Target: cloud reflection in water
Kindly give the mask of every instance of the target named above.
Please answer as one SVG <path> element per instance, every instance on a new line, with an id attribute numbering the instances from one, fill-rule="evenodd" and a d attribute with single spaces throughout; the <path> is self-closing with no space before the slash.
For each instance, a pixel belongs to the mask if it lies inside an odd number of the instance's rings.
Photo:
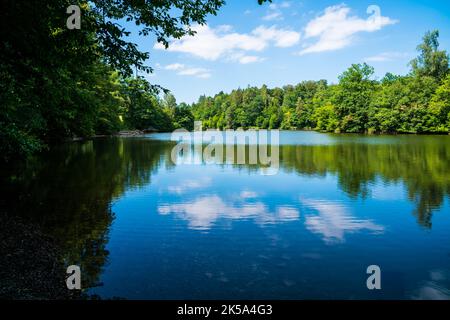
<path id="1" fill-rule="evenodd" d="M 279 206 L 272 212 L 267 205 L 260 201 L 250 202 L 246 202 L 242 200 L 232 201 L 227 201 L 217 195 L 199 197 L 191 201 L 182 203 L 163 204 L 158 207 L 159 214 L 174 214 L 183 219 L 188 221 L 189 228 L 201 230 L 206 230 L 212 228 L 215 222 L 221 218 L 230 219 L 253 219 L 259 224 L 264 224 L 297 220 L 299 219 L 300 215 L 299 211 L 294 207 L 285 205 Z"/>
<path id="2" fill-rule="evenodd" d="M 384 227 L 376 224 L 370 220 L 357 219 L 350 214 L 345 206 L 337 202 L 329 201 L 301 199 L 302 204 L 318 212 L 318 215 L 309 215 L 305 216 L 305 224 L 307 229 L 314 233 L 322 235 L 323 240 L 328 244 L 337 243 L 341 243 L 345 241 L 345 233 L 354 233 L 363 230 L 367 230 L 377 234 L 384 232 Z"/>

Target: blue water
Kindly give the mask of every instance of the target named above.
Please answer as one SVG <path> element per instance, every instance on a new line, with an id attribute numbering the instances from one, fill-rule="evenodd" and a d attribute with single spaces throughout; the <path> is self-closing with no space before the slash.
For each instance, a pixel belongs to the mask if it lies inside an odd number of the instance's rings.
<path id="1" fill-rule="evenodd" d="M 169 134 L 156 134 L 135 138 L 110 138 L 69 144 L 42 155 L 14 178 L 11 194 L 4 197 L 16 211 L 38 221 L 44 229 L 61 243 L 67 264 L 81 265 L 83 287 L 103 298 L 156 299 L 450 299 L 450 136 L 385 136 L 333 135 L 310 132 L 280 132 L 279 168 L 271 175 L 263 175 L 259 165 L 228 163 L 175 164 L 170 158 L 175 143 Z M 381 270 L 381 290 L 367 290 L 368 265 L 378 265 Z"/>
<path id="2" fill-rule="evenodd" d="M 441 181 L 428 183 L 411 198 L 408 182 L 419 188 L 420 180 L 414 181 L 415 170 L 434 170 L 423 163 L 429 159 L 421 159 L 417 149 L 423 148 L 426 156 L 428 143 L 448 153 L 449 137 L 417 137 L 413 136 L 377 137 L 327 135 L 310 132 L 284 132 L 280 143 L 291 148 L 281 161 L 281 170 L 275 175 L 265 176 L 244 166 L 210 165 L 188 165 L 164 166 L 168 159 L 162 157 L 148 184 L 129 188 L 113 202 L 112 210 L 115 214 L 108 241 L 109 262 L 101 276 L 102 286 L 91 291 L 104 297 L 116 296 L 137 299 L 267 299 L 448 299 L 450 284 L 450 248 L 449 163 L 438 154 L 431 157 L 445 167 L 445 176 L 435 176 Z M 418 220 L 417 213 L 421 192 L 428 194 L 434 183 L 446 189 L 440 205 L 426 204 L 428 217 Z M 392 177 L 376 170 L 380 165 L 388 166 L 391 152 L 409 152 L 404 157 L 412 161 L 399 164 L 407 167 L 405 176 Z M 376 264 L 381 268 L 382 289 L 371 291 L 366 287 L 366 267 Z M 359 193 L 349 192 L 343 184 L 344 176 L 364 176 Z M 362 154 L 362 158 L 370 163 L 360 163 L 349 158 L 359 156 L 351 152 L 368 152 L 373 144 L 381 146 L 372 154 Z M 345 163 L 342 169 L 327 167 L 339 153 Z M 330 147 L 311 159 L 310 154 L 319 145 Z M 297 168 L 296 163 L 302 161 L 302 150 L 311 164 Z M 167 135 L 150 135 L 146 139 L 170 141 Z M 335 146 L 343 146 L 344 155 L 334 150 Z M 284 159 L 293 162 L 292 167 L 284 166 Z M 371 163 L 375 168 L 373 172 L 368 171 Z M 304 146 L 312 146 L 310 150 L 303 150 Z M 321 168 L 308 170 L 316 165 Z M 398 149 L 405 144 L 410 147 Z"/>

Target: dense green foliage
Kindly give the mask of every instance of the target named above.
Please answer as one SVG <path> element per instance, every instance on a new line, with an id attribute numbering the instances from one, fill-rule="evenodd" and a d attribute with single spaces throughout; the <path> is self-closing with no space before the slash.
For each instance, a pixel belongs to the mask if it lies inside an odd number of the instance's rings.
<path id="1" fill-rule="evenodd" d="M 448 133 L 450 128 L 450 81 L 448 53 L 439 50 L 438 31 L 433 31 L 426 34 L 418 48 L 420 55 L 411 62 L 412 71 L 407 76 L 397 76 L 389 73 L 379 81 L 373 79 L 374 69 L 366 64 L 354 64 L 340 76 L 338 83 L 329 85 L 325 80 L 317 81 L 305 81 L 293 86 L 289 85 L 282 88 L 268 89 L 266 85 L 259 88 L 252 87 L 235 90 L 228 94 L 222 92 L 213 97 L 202 96 L 192 107 L 195 118 L 203 121 L 203 125 L 208 128 L 249 128 L 314 129 L 322 131 L 357 133 Z"/>
<path id="2" fill-rule="evenodd" d="M 194 23 L 204 24 L 207 14 L 216 14 L 224 0 L 171 0 L 148 2 L 140 1 L 66 0 L 19 1 L 7 0 L 2 2 L 2 16 L 0 32 L 0 160 L 8 160 L 29 155 L 53 142 L 76 137 L 89 137 L 94 135 L 111 134 L 123 129 L 131 129 L 167 131 L 183 127 L 191 131 L 194 118 L 203 121 L 206 128 L 271 128 L 294 129 L 308 128 L 326 131 L 351 132 L 408 132 L 415 133 L 430 132 L 441 133 L 448 132 L 450 125 L 448 54 L 439 50 L 438 31 L 427 33 L 418 49 L 421 55 L 411 62 L 411 73 L 406 76 L 387 75 L 380 81 L 373 80 L 373 69 L 365 64 L 352 66 L 340 76 L 338 84 L 329 85 L 326 81 L 306 81 L 294 86 L 270 89 L 266 87 L 235 90 L 229 94 L 220 93 L 214 97 L 202 97 L 192 106 L 177 103 L 174 97 L 165 90 L 165 97 L 160 97 L 161 88 L 148 82 L 142 75 L 153 70 L 145 64 L 149 53 L 139 51 L 136 44 L 128 41 L 130 33 L 127 29 L 128 24 L 136 24 L 140 35 L 154 34 L 159 42 L 167 46 L 169 39 L 195 34 L 190 27 Z M 66 29 L 66 7 L 77 3 L 82 10 L 81 30 Z M 261 4 L 269 1 L 257 0 Z"/>
<path id="3" fill-rule="evenodd" d="M 190 26 L 194 23 L 204 24 L 207 14 L 216 14 L 219 8 L 224 4 L 224 0 L 135 1 L 75 0 L 43 0 L 39 1 L 5 0 L 1 6 L 2 16 L 0 28 L 0 159 L 7 160 L 28 155 L 44 147 L 53 141 L 76 137 L 87 137 L 97 134 L 109 134 L 122 129 L 145 129 L 150 127 L 161 131 L 172 130 L 179 119 L 171 119 L 158 95 L 159 87 L 148 83 L 143 76 L 137 76 L 138 70 L 142 73 L 153 71 L 145 63 L 149 57 L 148 53 L 139 51 L 136 44 L 127 41 L 129 33 L 126 27 L 133 23 L 138 27 L 140 35 L 154 34 L 159 42 L 167 46 L 169 39 L 194 34 Z M 70 30 L 66 27 L 67 9 L 72 4 L 79 5 L 81 12 L 81 29 Z M 181 118 L 185 119 L 186 108 L 182 108 Z"/>

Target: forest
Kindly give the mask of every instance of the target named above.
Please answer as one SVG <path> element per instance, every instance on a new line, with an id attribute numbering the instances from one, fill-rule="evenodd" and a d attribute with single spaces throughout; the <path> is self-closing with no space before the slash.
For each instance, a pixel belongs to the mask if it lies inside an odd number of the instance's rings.
<path id="1" fill-rule="evenodd" d="M 168 89 L 149 82 L 144 75 L 153 71 L 147 64 L 149 53 L 139 51 L 136 44 L 126 41 L 131 32 L 117 21 L 126 21 L 140 27 L 139 35 L 155 34 L 157 41 L 168 47 L 170 39 L 194 34 L 190 27 L 195 23 L 205 24 L 207 15 L 216 15 L 224 0 L 193 0 L 156 2 L 150 6 L 142 2 L 78 1 L 82 15 L 82 26 L 80 30 L 68 30 L 65 25 L 67 17 L 66 9 L 72 1 L 49 0 L 34 2 L 7 0 L 5 4 L 1 24 L 0 73 L 0 149 L 2 161 L 21 159 L 66 140 L 113 134 L 126 129 L 169 131 L 179 128 L 192 129 L 194 120 L 202 120 L 204 128 L 254 128 L 307 129 L 331 132 L 352 133 L 448 133 L 450 126 L 450 91 L 449 58 L 447 52 L 439 49 L 439 31 L 427 32 L 418 48 L 419 56 L 410 63 L 411 72 L 404 76 L 388 74 L 380 80 L 374 79 L 374 69 L 366 64 L 354 64 L 340 75 L 338 83 L 330 84 L 325 81 L 304 81 L 296 85 L 287 85 L 282 88 L 252 87 L 235 90 L 228 94 L 221 92 L 213 97 L 202 96 L 192 105 L 177 102 Z M 181 14 L 173 18 L 170 12 L 176 9 Z M 267 0 L 259 0 L 260 5 Z"/>
<path id="2" fill-rule="evenodd" d="M 196 24 L 205 24 L 208 15 L 215 15 L 224 4 L 225 0 L 209 0 L 155 1 L 150 4 L 145 1 L 73 0 L 53 0 L 31 1 L 4 0 L 1 5 L 2 18 L 0 22 L 0 161 L 5 162 L 24 158 L 48 147 L 69 139 L 112 134 L 124 129 L 145 129 L 150 127 L 162 131 L 168 131 L 192 121 L 190 112 L 184 106 L 174 107 L 171 95 L 165 99 L 159 98 L 168 90 L 147 82 L 145 75 L 153 71 L 148 65 L 149 53 L 140 51 L 137 45 L 129 40 L 131 26 L 137 27 L 140 36 L 153 35 L 159 43 L 168 46 L 168 40 L 194 34 L 190 26 Z M 66 24 L 68 18 L 67 7 L 77 4 L 80 9 L 81 29 L 69 29 Z M 259 0 L 260 5 L 267 0 Z"/>
<path id="3" fill-rule="evenodd" d="M 425 33 L 422 43 L 418 46 L 419 56 L 410 62 L 411 70 L 409 74 L 402 76 L 388 73 L 380 80 L 374 79 L 374 68 L 366 64 L 354 64 L 340 75 L 338 83 L 329 85 L 326 80 L 314 81 L 303 81 L 296 85 L 287 85 L 281 88 L 271 89 L 264 85 L 260 88 L 252 87 L 234 90 L 228 94 L 221 92 L 213 97 L 203 96 L 191 106 L 194 118 L 203 121 L 203 126 L 207 128 L 233 129 L 242 128 L 280 129 L 291 130 L 306 129 L 342 133 L 448 133 L 450 128 L 450 87 L 449 60 L 447 52 L 439 50 L 439 30 Z"/>

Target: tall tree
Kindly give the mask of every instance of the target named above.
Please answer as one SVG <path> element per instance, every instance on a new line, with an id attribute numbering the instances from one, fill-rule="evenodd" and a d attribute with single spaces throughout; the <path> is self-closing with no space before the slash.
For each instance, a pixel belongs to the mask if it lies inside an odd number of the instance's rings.
<path id="1" fill-rule="evenodd" d="M 120 128 L 119 113 L 128 109 L 120 105 L 126 98 L 117 96 L 117 92 L 128 93 L 134 90 L 118 90 L 117 84 L 126 86 L 131 83 L 118 81 L 116 73 L 126 79 L 136 70 L 151 72 L 151 68 L 145 64 L 150 54 L 141 51 L 129 38 L 132 23 L 142 37 L 153 33 L 158 41 L 167 47 L 170 40 L 196 34 L 191 26 L 195 24 L 205 24 L 208 15 L 215 15 L 224 4 L 225 0 L 160 0 L 156 1 L 102 0 L 48 0 L 32 1 L 2 0 L 0 9 L 2 16 L 0 24 L 0 102 L 2 109 L 0 116 L 0 158 L 7 159 L 16 156 L 25 156 L 40 149 L 53 140 L 60 140 L 76 136 L 89 136 L 95 133 L 109 133 Z M 78 5 L 81 10 L 81 30 L 66 29 L 67 8 L 71 5 Z M 163 115 L 156 109 L 152 111 L 155 115 Z M 145 110 L 150 111 L 149 107 L 156 104 L 150 103 Z"/>
<path id="2" fill-rule="evenodd" d="M 365 63 L 363 64 L 354 64 L 339 77 L 339 83 L 334 99 L 337 114 L 341 122 L 341 129 L 345 132 L 362 132 L 367 129 L 366 125 L 367 125 L 370 102 L 374 91 L 375 83 L 371 78 L 374 73 L 374 69 Z"/>
<path id="3" fill-rule="evenodd" d="M 423 38 L 423 42 L 419 45 L 418 45 L 417 49 L 421 54 L 416 58 L 411 61 L 412 71 L 414 75 L 421 76 L 429 76 L 433 77 L 437 79 L 442 79 L 448 74 L 449 70 L 449 57 L 446 51 L 439 50 L 439 31 L 437 30 L 426 32 Z"/>
<path id="4" fill-rule="evenodd" d="M 163 102 L 163 106 L 167 113 L 172 117 L 174 116 L 175 110 L 177 106 L 176 98 L 175 97 L 172 93 L 168 92 L 164 94 Z"/>
<path id="5" fill-rule="evenodd" d="M 437 117 L 436 125 L 439 127 L 435 130 L 437 131 L 450 132 L 450 75 L 449 74 L 442 84 L 436 91 L 431 100 L 430 107 L 430 112 Z"/>

